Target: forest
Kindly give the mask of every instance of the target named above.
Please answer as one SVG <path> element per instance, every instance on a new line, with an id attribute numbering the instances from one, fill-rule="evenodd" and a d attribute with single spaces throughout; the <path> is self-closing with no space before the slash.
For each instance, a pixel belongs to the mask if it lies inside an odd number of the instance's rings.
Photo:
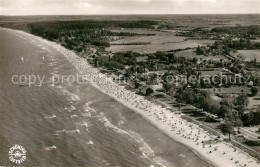
<path id="1" fill-rule="evenodd" d="M 154 29 L 154 25 L 160 24 L 155 21 L 143 20 L 138 21 L 61 21 L 41 22 L 29 23 L 28 28 L 31 33 L 35 35 L 40 36 L 49 40 L 58 42 L 68 49 L 75 50 L 79 52 L 83 51 L 86 47 L 86 45 L 92 45 L 104 47 L 108 47 L 110 46 L 109 42 L 113 36 L 131 36 L 136 34 L 131 33 L 117 32 L 111 32 L 110 29 L 115 28 L 141 28 Z"/>

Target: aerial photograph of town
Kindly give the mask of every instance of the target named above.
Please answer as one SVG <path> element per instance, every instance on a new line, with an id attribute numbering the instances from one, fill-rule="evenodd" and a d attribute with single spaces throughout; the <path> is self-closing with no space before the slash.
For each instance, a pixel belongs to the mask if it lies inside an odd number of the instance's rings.
<path id="1" fill-rule="evenodd" d="M 0 167 L 14 166 L 65 167 L 219 167 L 260 167 L 260 0 L 254 0 L 0 0 Z"/>

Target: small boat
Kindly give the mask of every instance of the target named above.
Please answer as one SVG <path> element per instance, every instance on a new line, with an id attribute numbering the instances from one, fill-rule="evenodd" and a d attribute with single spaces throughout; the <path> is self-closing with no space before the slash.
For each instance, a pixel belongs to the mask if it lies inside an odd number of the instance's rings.
<path id="1" fill-rule="evenodd" d="M 24 61 L 24 59 L 25 58 L 21 57 L 21 61 Z"/>

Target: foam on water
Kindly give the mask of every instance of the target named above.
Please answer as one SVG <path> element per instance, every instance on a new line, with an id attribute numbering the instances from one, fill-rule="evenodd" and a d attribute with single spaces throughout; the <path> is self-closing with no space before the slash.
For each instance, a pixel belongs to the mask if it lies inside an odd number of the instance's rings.
<path id="1" fill-rule="evenodd" d="M 55 149 L 58 148 L 54 145 L 50 146 L 49 146 L 45 148 L 46 151 L 50 151 Z"/>
<path id="2" fill-rule="evenodd" d="M 175 167 L 163 159 L 157 156 L 158 157 L 153 158 L 153 160 L 154 162 L 162 167 Z"/>
<path id="3" fill-rule="evenodd" d="M 86 117 L 90 117 L 95 114 L 96 114 L 96 110 L 90 107 L 89 104 L 92 102 L 87 102 L 89 103 L 85 103 L 83 106 L 83 112 L 82 110 L 81 115 L 85 118 Z"/>
<path id="4" fill-rule="evenodd" d="M 66 133 L 80 133 L 80 130 L 79 129 L 75 129 L 75 130 L 66 131 Z"/>
<path id="5" fill-rule="evenodd" d="M 91 113 L 89 112 L 84 112 L 81 114 L 84 118 L 88 117 L 91 117 Z"/>
<path id="6" fill-rule="evenodd" d="M 58 133 L 62 133 L 67 131 L 64 129 L 62 130 L 55 131 Z"/>
<path id="7" fill-rule="evenodd" d="M 76 109 L 73 105 L 69 105 L 71 106 L 67 108 L 68 107 L 63 108 L 69 112 L 75 111 Z"/>
<path id="8" fill-rule="evenodd" d="M 60 89 L 64 88 L 63 87 L 59 85 L 57 86 L 55 87 L 59 89 Z"/>
<path id="9" fill-rule="evenodd" d="M 69 116 L 72 118 L 78 118 L 78 115 L 74 114 L 74 115 Z"/>
<path id="10" fill-rule="evenodd" d="M 88 127 L 88 126 L 87 122 L 79 122 L 75 124 L 78 125 Z"/>
<path id="11" fill-rule="evenodd" d="M 68 90 L 64 89 L 61 90 L 61 91 L 63 95 L 68 95 L 70 92 Z"/>
<path id="12" fill-rule="evenodd" d="M 96 113 L 95 109 L 94 109 L 89 106 L 90 105 L 89 101 L 88 103 L 85 103 L 83 107 L 85 112 L 89 112 L 93 114 L 97 114 Z"/>
<path id="13" fill-rule="evenodd" d="M 152 149 L 144 140 L 139 134 L 130 130 L 128 131 L 121 129 L 112 124 L 104 115 L 102 112 L 98 115 L 99 120 L 103 123 L 104 123 L 105 126 L 110 128 L 114 130 L 115 132 L 128 135 L 130 137 L 136 141 L 138 145 L 140 151 L 141 151 L 143 158 L 148 159 L 159 165 L 164 167 L 165 166 L 169 166 L 170 164 L 165 160 L 157 156 L 155 156 L 154 152 Z"/>
<path id="14" fill-rule="evenodd" d="M 74 124 L 76 125 L 77 129 L 80 125 L 81 126 L 85 127 L 85 131 L 88 132 L 88 127 L 90 127 L 87 122 L 79 122 Z"/>
<path id="15" fill-rule="evenodd" d="M 93 145 L 93 141 L 89 140 L 86 144 L 91 145 Z"/>
<path id="16" fill-rule="evenodd" d="M 120 125 L 124 124 L 124 121 L 122 120 L 121 119 L 118 123 L 118 125 Z"/>
<path id="17" fill-rule="evenodd" d="M 104 123 L 105 126 L 110 128 L 119 133 L 121 133 L 129 135 L 129 133 L 119 128 L 114 125 L 106 118 L 102 112 L 98 115 L 99 120 L 103 123 Z"/>
<path id="18" fill-rule="evenodd" d="M 140 151 L 146 156 L 150 157 L 151 156 L 155 156 L 154 152 L 150 147 L 139 134 L 134 132 L 130 130 L 129 133 L 131 137 L 135 139 L 138 143 L 140 147 Z"/>
<path id="19" fill-rule="evenodd" d="M 49 119 L 56 118 L 56 115 L 52 114 L 50 115 L 52 116 L 46 116 L 43 118 Z"/>
<path id="20" fill-rule="evenodd" d="M 70 93 L 69 96 L 70 96 L 70 100 L 76 101 L 80 101 L 80 99 L 78 95 Z"/>

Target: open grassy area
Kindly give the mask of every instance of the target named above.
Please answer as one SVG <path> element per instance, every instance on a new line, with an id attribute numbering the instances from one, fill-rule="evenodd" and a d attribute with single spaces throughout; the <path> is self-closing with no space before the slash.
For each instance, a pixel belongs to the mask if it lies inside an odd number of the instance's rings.
<path id="1" fill-rule="evenodd" d="M 163 31 L 154 30 L 142 29 L 138 29 L 132 28 L 134 29 L 113 29 L 110 31 L 115 32 L 120 32 L 118 33 L 122 32 L 127 33 L 131 33 L 140 35 L 144 34 L 151 35 L 167 35 L 167 34 L 168 33 L 168 36 L 169 35 L 173 34 L 169 32 L 161 32 Z"/>
<path id="2" fill-rule="evenodd" d="M 260 50 L 238 50 L 237 56 L 243 57 L 242 58 L 246 61 L 254 61 L 252 60 L 256 59 L 256 62 L 260 62 Z"/>
<path id="3" fill-rule="evenodd" d="M 154 53 L 157 51 L 167 51 L 179 49 L 194 48 L 200 45 L 200 46 L 214 43 L 214 41 L 212 40 L 190 40 L 184 41 L 184 37 L 170 36 L 137 36 L 133 37 L 128 37 L 121 40 L 111 42 L 111 46 L 105 49 L 108 51 L 110 51 L 114 53 L 117 52 L 133 51 L 139 53 Z M 148 43 L 146 42 L 151 42 L 151 44 L 145 45 L 114 45 L 112 44 L 117 44 L 138 43 Z"/>

